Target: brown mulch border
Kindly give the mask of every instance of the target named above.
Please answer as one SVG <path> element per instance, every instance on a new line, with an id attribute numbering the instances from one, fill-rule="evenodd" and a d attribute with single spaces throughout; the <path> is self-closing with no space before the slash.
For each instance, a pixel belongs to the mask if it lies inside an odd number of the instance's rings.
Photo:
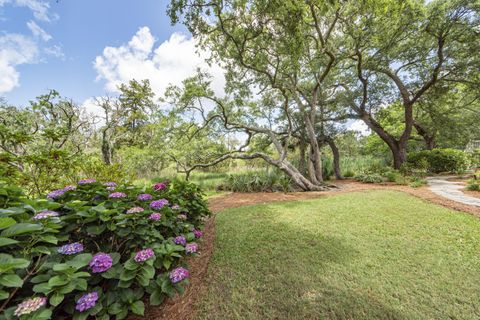
<path id="1" fill-rule="evenodd" d="M 480 218 L 480 208 L 463 204 L 444 198 L 433 193 L 426 187 L 414 188 L 387 183 L 383 184 L 368 184 L 347 180 L 334 182 L 340 189 L 323 192 L 263 193 L 231 193 L 209 199 L 209 207 L 214 214 L 205 222 L 204 237 L 200 245 L 200 256 L 188 260 L 191 277 L 190 282 L 183 295 L 167 300 L 160 306 L 146 306 L 145 317 L 128 317 L 132 320 L 142 319 L 155 320 L 194 320 L 196 313 L 195 305 L 206 289 L 207 285 L 205 279 L 213 252 L 215 237 L 215 213 L 231 208 L 266 203 L 285 201 L 305 200 L 349 192 L 361 192 L 367 190 L 392 190 L 404 192 L 424 200 L 455 210 L 470 213 Z"/>

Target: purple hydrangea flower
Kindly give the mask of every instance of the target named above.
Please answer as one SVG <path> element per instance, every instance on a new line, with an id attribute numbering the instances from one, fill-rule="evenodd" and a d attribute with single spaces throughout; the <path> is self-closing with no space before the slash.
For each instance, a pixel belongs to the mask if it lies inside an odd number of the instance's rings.
<path id="1" fill-rule="evenodd" d="M 46 219 L 50 217 L 56 217 L 60 215 L 57 212 L 49 210 L 43 210 L 31 218 L 34 220 L 39 220 Z"/>
<path id="2" fill-rule="evenodd" d="M 150 221 L 151 220 L 157 221 L 161 219 L 161 214 L 159 213 L 155 213 L 157 212 L 153 213 L 149 216 Z"/>
<path id="3" fill-rule="evenodd" d="M 115 192 L 113 193 L 112 193 L 107 197 L 112 198 L 124 198 L 128 196 L 125 193 L 121 192 Z"/>
<path id="4" fill-rule="evenodd" d="M 185 247 L 186 252 L 189 253 L 196 253 L 198 250 L 198 245 L 195 243 L 188 243 Z"/>
<path id="5" fill-rule="evenodd" d="M 155 183 L 153 187 L 154 190 L 157 191 L 163 190 L 167 187 L 167 183 L 163 182 L 159 183 Z"/>
<path id="6" fill-rule="evenodd" d="M 89 309 L 93 308 L 95 306 L 98 299 L 98 293 L 94 291 L 94 292 L 89 293 L 85 294 L 77 300 L 75 309 L 78 311 L 82 312 Z"/>
<path id="7" fill-rule="evenodd" d="M 185 246 L 187 241 L 186 242 L 186 238 L 183 236 L 178 236 L 174 238 L 174 243 L 176 244 Z"/>
<path id="8" fill-rule="evenodd" d="M 183 220 L 187 220 L 187 215 L 185 214 L 180 214 L 176 217 L 178 217 L 178 219 Z"/>
<path id="9" fill-rule="evenodd" d="M 157 210 L 162 208 L 169 203 L 168 200 L 164 199 L 161 199 L 159 200 L 152 201 L 150 204 L 150 207 Z"/>
<path id="10" fill-rule="evenodd" d="M 145 210 L 141 207 L 135 207 L 131 208 L 127 210 L 127 214 L 131 214 L 143 212 Z"/>
<path id="11" fill-rule="evenodd" d="M 179 210 L 180 208 L 181 207 L 177 204 L 174 205 L 170 207 L 174 210 Z"/>
<path id="12" fill-rule="evenodd" d="M 57 251 L 62 254 L 67 255 L 77 254 L 78 253 L 83 252 L 84 248 L 82 244 L 77 242 L 69 244 L 67 244 L 60 247 Z"/>
<path id="13" fill-rule="evenodd" d="M 61 189 L 55 190 L 47 194 L 47 198 L 54 199 L 56 199 L 60 197 L 66 193 L 68 191 L 75 190 L 76 188 L 75 186 L 69 185 Z"/>
<path id="14" fill-rule="evenodd" d="M 17 305 L 17 307 L 14 312 L 13 314 L 18 317 L 22 316 L 23 315 L 29 314 L 39 309 L 47 303 L 47 298 L 45 297 L 34 297 L 36 298 L 31 298 L 24 301 Z"/>
<path id="15" fill-rule="evenodd" d="M 137 197 L 138 200 L 143 201 L 148 201 L 153 199 L 153 196 L 149 194 L 139 194 Z"/>
<path id="16" fill-rule="evenodd" d="M 117 183 L 113 182 L 107 182 L 103 184 L 105 185 L 104 186 L 108 187 L 112 187 L 114 188 L 118 186 Z"/>
<path id="17" fill-rule="evenodd" d="M 203 232 L 197 229 L 195 229 L 194 228 L 193 233 L 196 239 L 197 238 L 201 238 L 203 236 Z"/>
<path id="18" fill-rule="evenodd" d="M 178 267 L 170 272 L 169 277 L 172 283 L 177 283 L 189 277 L 189 271 L 186 269 L 182 267 Z"/>
<path id="19" fill-rule="evenodd" d="M 79 185 L 82 185 L 94 183 L 97 181 L 94 179 L 83 179 L 79 181 L 78 182 Z"/>
<path id="20" fill-rule="evenodd" d="M 90 268 L 91 268 L 93 273 L 99 273 L 104 272 L 111 268 L 113 261 L 109 254 L 103 253 L 97 253 L 92 259 L 89 264 Z"/>
<path id="21" fill-rule="evenodd" d="M 151 248 L 147 248 L 136 253 L 135 258 L 134 256 L 134 261 L 138 263 L 141 262 L 143 262 L 149 259 L 154 256 L 154 253 L 152 249 Z"/>

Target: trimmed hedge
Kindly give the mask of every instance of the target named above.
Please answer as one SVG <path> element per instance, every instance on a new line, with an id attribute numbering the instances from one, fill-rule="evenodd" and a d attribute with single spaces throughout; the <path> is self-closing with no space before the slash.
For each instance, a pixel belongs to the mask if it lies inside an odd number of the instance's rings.
<path id="1" fill-rule="evenodd" d="M 415 167 L 422 167 L 427 162 L 427 171 L 434 173 L 448 172 L 455 173 L 465 172 L 470 166 L 470 160 L 467 154 L 462 151 L 454 149 L 435 149 L 431 150 L 424 150 L 422 151 L 409 153 L 408 158 L 408 163 Z"/>
<path id="2" fill-rule="evenodd" d="M 129 312 L 143 316 L 145 298 L 149 297 L 151 305 L 160 305 L 166 296 L 173 296 L 178 292 L 182 292 L 189 275 L 184 257 L 196 253 L 197 245 L 194 241 L 203 235 L 199 229 L 205 216 L 210 214 L 198 186 L 185 182 L 157 183 L 149 191 L 129 185 L 118 185 L 112 182 L 103 184 L 88 178 L 76 185 L 53 191 L 46 198 L 30 200 L 23 196 L 19 189 L 0 183 L 0 319 L 42 320 L 51 319 L 68 319 L 81 320 L 91 318 L 105 320 L 126 318 Z"/>

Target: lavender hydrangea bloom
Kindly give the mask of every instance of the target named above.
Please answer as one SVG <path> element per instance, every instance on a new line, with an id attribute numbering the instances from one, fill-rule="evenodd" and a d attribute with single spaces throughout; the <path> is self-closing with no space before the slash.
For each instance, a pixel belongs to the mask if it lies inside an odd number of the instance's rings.
<path id="1" fill-rule="evenodd" d="M 125 193 L 121 192 L 115 192 L 113 193 L 112 193 L 107 197 L 112 198 L 124 198 L 128 196 Z"/>
<path id="2" fill-rule="evenodd" d="M 89 264 L 90 268 L 91 268 L 93 273 L 99 273 L 104 272 L 111 268 L 113 261 L 109 254 L 103 253 L 97 253 L 92 259 Z"/>
<path id="3" fill-rule="evenodd" d="M 104 182 L 104 186 L 109 187 L 114 187 L 114 188 L 118 186 L 117 183 L 113 182 L 106 182 L 105 184 Z"/>
<path id="4" fill-rule="evenodd" d="M 82 185 L 94 183 L 97 181 L 94 179 L 83 179 L 79 181 L 78 182 L 79 185 Z"/>
<path id="5" fill-rule="evenodd" d="M 158 183 L 154 184 L 153 189 L 156 191 L 164 190 L 167 186 L 167 184 L 163 182 L 162 183 Z"/>
<path id="6" fill-rule="evenodd" d="M 150 205 L 151 208 L 158 210 L 162 208 L 169 203 L 168 200 L 164 199 L 159 199 L 161 200 L 156 200 L 151 202 Z"/>
<path id="7" fill-rule="evenodd" d="M 157 221 L 161 219 L 161 214 L 159 213 L 152 213 L 149 217 L 150 221 L 151 220 Z"/>
<path id="8" fill-rule="evenodd" d="M 194 228 L 193 233 L 196 239 L 197 238 L 201 238 L 203 236 L 203 232 L 197 229 L 195 229 Z"/>
<path id="9" fill-rule="evenodd" d="M 131 214 L 143 212 L 145 210 L 141 207 L 135 207 L 131 208 L 127 210 L 127 214 Z"/>
<path id="10" fill-rule="evenodd" d="M 134 261 L 138 263 L 141 262 L 143 262 L 149 259 L 154 256 L 154 253 L 152 249 L 151 248 L 147 248 L 136 253 L 135 258 L 134 256 Z"/>
<path id="11" fill-rule="evenodd" d="M 22 316 L 23 315 L 29 314 L 39 309 L 47 303 L 47 298 L 45 297 L 34 297 L 36 298 L 31 298 L 26 300 L 19 304 L 17 306 L 13 314 L 18 317 Z"/>
<path id="12" fill-rule="evenodd" d="M 34 220 L 39 220 L 46 219 L 50 217 L 56 217 L 60 215 L 57 212 L 48 210 L 43 210 L 31 218 Z"/>
<path id="13" fill-rule="evenodd" d="M 139 194 L 137 197 L 138 200 L 143 201 L 148 201 L 153 199 L 153 196 L 149 194 Z"/>
<path id="14" fill-rule="evenodd" d="M 170 207 L 174 210 L 179 210 L 180 208 L 181 207 L 177 204 L 174 205 Z"/>
<path id="15" fill-rule="evenodd" d="M 185 246 L 187 241 L 186 242 L 186 238 L 183 236 L 178 236 L 174 238 L 174 243 L 176 244 Z"/>
<path id="16" fill-rule="evenodd" d="M 82 244 L 77 242 L 69 244 L 67 244 L 60 247 L 57 251 L 62 254 L 67 255 L 77 254 L 78 253 L 83 252 L 84 248 Z"/>
<path id="17" fill-rule="evenodd" d="M 47 194 L 47 198 L 54 199 L 56 199 L 60 197 L 66 193 L 68 191 L 75 190 L 76 188 L 75 186 L 69 185 L 61 189 L 55 190 Z"/>
<path id="18" fill-rule="evenodd" d="M 188 254 L 189 253 L 196 253 L 198 250 L 198 245 L 195 243 L 190 243 L 185 246 L 185 249 Z"/>
<path id="19" fill-rule="evenodd" d="M 98 299 L 98 293 L 96 291 L 86 294 L 85 294 L 77 300 L 75 309 L 78 311 L 82 312 L 86 310 L 90 309 L 95 306 Z"/>
<path id="20" fill-rule="evenodd" d="M 186 269 L 182 267 L 178 267 L 170 272 L 169 277 L 172 283 L 177 283 L 189 277 L 189 271 Z"/>
<path id="21" fill-rule="evenodd" d="M 180 214 L 176 217 L 178 217 L 178 219 L 183 220 L 187 220 L 187 215 L 185 214 Z"/>

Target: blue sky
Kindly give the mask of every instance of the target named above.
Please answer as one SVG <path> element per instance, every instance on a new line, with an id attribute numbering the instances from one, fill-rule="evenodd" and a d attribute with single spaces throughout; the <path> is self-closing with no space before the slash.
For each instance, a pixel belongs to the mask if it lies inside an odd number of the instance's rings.
<path id="1" fill-rule="evenodd" d="M 144 42 L 151 35 L 155 40 L 150 52 L 139 60 L 142 65 L 155 58 L 153 50 L 172 37 L 173 33 L 183 34 L 185 38 L 179 37 L 179 43 L 189 41 L 189 34 L 182 25 L 172 26 L 166 14 L 168 0 L 62 0 L 58 1 L 36 0 L 0 0 L 0 39 L 15 35 L 17 40 L 3 41 L 12 47 L 13 51 L 2 54 L 0 47 L 0 83 L 7 73 L 2 71 L 1 66 L 6 64 L 13 68 L 18 77 L 18 82 L 12 89 L 10 84 L 4 86 L 3 93 L 0 86 L 0 95 L 5 96 L 7 101 L 15 105 L 26 105 L 28 101 L 50 89 L 56 89 L 63 95 L 81 103 L 90 97 L 104 94 L 113 91 L 114 84 L 127 80 L 128 75 L 105 77 L 95 66 L 95 58 L 101 55 L 106 46 L 110 46 L 118 49 L 125 45 L 143 28 Z M 26 52 L 24 59 L 8 57 L 22 50 Z M 107 66 L 102 73 L 111 73 L 115 67 Z M 18 39 L 28 42 L 19 49 Z M 162 68 L 157 65 L 157 69 L 151 70 L 145 74 L 151 74 Z M 34 57 L 28 55 L 28 51 L 35 51 Z M 159 91 L 166 85 L 159 85 Z M 142 76 L 141 72 L 135 76 Z"/>

